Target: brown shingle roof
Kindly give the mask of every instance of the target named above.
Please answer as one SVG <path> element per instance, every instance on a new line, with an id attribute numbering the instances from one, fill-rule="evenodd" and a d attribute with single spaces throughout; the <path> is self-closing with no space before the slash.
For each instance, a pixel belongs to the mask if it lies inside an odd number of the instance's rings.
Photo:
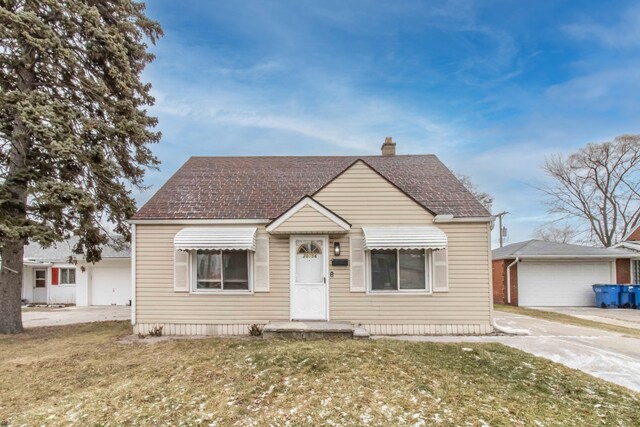
<path id="1" fill-rule="evenodd" d="M 401 155 L 397 156 L 265 157 L 191 157 L 135 215 L 133 219 L 273 219 L 306 195 L 311 195 L 357 160 L 362 160 L 427 209 L 437 214 L 451 214 L 457 217 L 489 216 L 488 212 L 474 197 L 434 155 Z"/>

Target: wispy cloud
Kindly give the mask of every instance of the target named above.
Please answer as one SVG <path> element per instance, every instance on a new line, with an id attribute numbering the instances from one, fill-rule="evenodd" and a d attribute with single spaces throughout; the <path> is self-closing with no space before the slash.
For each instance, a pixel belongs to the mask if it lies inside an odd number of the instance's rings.
<path id="1" fill-rule="evenodd" d="M 572 106 L 577 109 L 585 107 L 598 109 L 619 108 L 623 104 L 640 106 L 640 100 L 637 95 L 640 90 L 640 63 L 623 63 L 617 62 L 615 67 L 600 69 L 574 78 L 559 84 L 553 85 L 548 88 L 546 93 L 550 100 Z"/>
<path id="2" fill-rule="evenodd" d="M 296 100 L 289 99 L 271 100 L 258 90 L 238 90 L 230 92 L 216 86 L 210 86 L 199 93 L 183 90 L 173 91 L 169 94 L 155 91 L 157 103 L 153 110 L 157 114 L 197 122 L 199 126 L 206 127 L 226 126 L 241 129 L 266 129 L 288 133 L 291 143 L 283 145 L 293 152 L 300 151 L 300 147 L 293 143 L 296 139 L 321 141 L 341 150 L 346 149 L 367 154 L 388 134 L 393 134 L 396 139 L 404 139 L 406 145 L 399 150 L 403 151 L 419 140 L 421 148 L 431 143 L 434 148 L 441 141 L 455 142 L 455 131 L 446 123 L 429 118 L 427 114 L 409 110 L 401 105 L 397 105 L 394 100 L 355 93 L 352 88 L 344 87 L 341 93 L 333 86 L 329 97 L 315 96 L 314 106 L 301 107 Z M 305 149 L 310 154 L 323 154 L 328 147 L 315 146 Z"/>
<path id="3" fill-rule="evenodd" d="M 622 132 L 637 132 L 637 118 L 640 63 L 634 59 L 640 51 L 640 7 L 630 7 L 623 15 L 614 10 L 604 12 L 599 2 L 535 2 L 530 4 L 464 0 L 412 1 L 286 1 L 276 2 L 181 2 L 179 7 L 170 2 L 148 2 L 149 12 L 164 25 L 166 36 L 155 49 L 157 58 L 144 75 L 153 85 L 157 103 L 151 112 L 159 116 L 163 140 L 155 150 L 163 162 L 162 169 L 147 176 L 153 192 L 190 155 L 376 154 L 385 135 L 397 139 L 399 153 L 436 153 L 451 169 L 469 175 L 496 198 L 495 208 L 510 210 L 511 239 L 529 239 L 532 230 L 547 218 L 541 194 L 534 189 L 545 179 L 540 170 L 546 155 L 557 152 L 569 152 L 587 142 L 609 139 Z M 141 203 L 150 196 L 150 192 L 136 195 Z"/>
<path id="4" fill-rule="evenodd" d="M 582 41 L 588 41 L 616 48 L 627 48 L 640 46 L 640 6 L 637 4 L 623 10 L 616 21 L 604 24 L 601 19 L 595 19 L 591 18 L 565 25 L 563 28 L 566 33 L 575 38 Z"/>

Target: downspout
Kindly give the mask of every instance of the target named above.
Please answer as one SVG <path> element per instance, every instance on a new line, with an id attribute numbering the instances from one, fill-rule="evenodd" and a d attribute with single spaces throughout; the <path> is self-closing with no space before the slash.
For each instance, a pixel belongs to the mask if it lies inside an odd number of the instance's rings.
<path id="1" fill-rule="evenodd" d="M 508 265 L 506 269 L 507 281 L 507 304 L 511 304 L 511 291 L 510 293 L 511 285 L 511 278 L 510 271 L 511 267 L 518 263 L 520 261 L 519 257 L 516 257 L 514 261 L 510 264 Z"/>
<path id="2" fill-rule="evenodd" d="M 134 327 L 136 324 L 136 267 L 137 263 L 136 261 L 137 255 L 136 240 L 137 232 L 136 228 L 136 224 L 132 224 L 131 227 L 131 293 L 131 323 Z"/>

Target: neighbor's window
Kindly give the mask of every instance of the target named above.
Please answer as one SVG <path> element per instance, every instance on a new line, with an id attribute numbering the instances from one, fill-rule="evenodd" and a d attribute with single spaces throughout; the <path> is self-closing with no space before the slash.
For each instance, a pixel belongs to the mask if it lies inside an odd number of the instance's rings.
<path id="1" fill-rule="evenodd" d="M 221 291 L 226 290 L 249 290 L 249 258 L 248 251 L 244 250 L 223 251 L 205 250 L 197 250 L 195 258 L 196 282 L 195 284 L 196 290 L 217 290 Z"/>
<path id="2" fill-rule="evenodd" d="M 75 268 L 60 268 L 60 284 L 76 284 L 76 272 Z"/>
<path id="3" fill-rule="evenodd" d="M 371 250 L 370 255 L 371 291 L 423 291 L 428 290 L 428 282 L 427 255 L 425 250 Z"/>
<path id="4" fill-rule="evenodd" d="M 640 260 L 633 260 L 632 263 L 632 273 L 633 275 L 632 280 L 633 284 L 640 284 Z"/>

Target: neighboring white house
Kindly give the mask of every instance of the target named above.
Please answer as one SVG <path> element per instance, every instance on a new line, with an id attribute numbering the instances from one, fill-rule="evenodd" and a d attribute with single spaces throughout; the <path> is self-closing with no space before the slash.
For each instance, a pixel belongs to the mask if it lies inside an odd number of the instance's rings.
<path id="1" fill-rule="evenodd" d="M 595 295 L 592 289 L 593 284 L 622 284 L 635 283 L 630 276 L 631 267 L 638 257 L 638 253 L 627 249 L 602 248 L 570 244 L 565 244 L 535 240 L 529 240 L 508 245 L 492 251 L 494 302 L 522 306 L 595 306 Z"/>
<path id="2" fill-rule="evenodd" d="M 69 262 L 76 239 L 72 238 L 54 245 L 48 248 L 44 248 L 33 242 L 25 247 L 23 273 L 22 300 L 28 303 L 53 304 L 74 304 L 78 306 L 101 305 L 129 305 L 131 298 L 131 262 L 130 245 L 121 243 L 118 248 L 110 246 L 103 247 L 102 261 L 94 264 L 86 262 L 79 257 L 75 263 Z"/>

